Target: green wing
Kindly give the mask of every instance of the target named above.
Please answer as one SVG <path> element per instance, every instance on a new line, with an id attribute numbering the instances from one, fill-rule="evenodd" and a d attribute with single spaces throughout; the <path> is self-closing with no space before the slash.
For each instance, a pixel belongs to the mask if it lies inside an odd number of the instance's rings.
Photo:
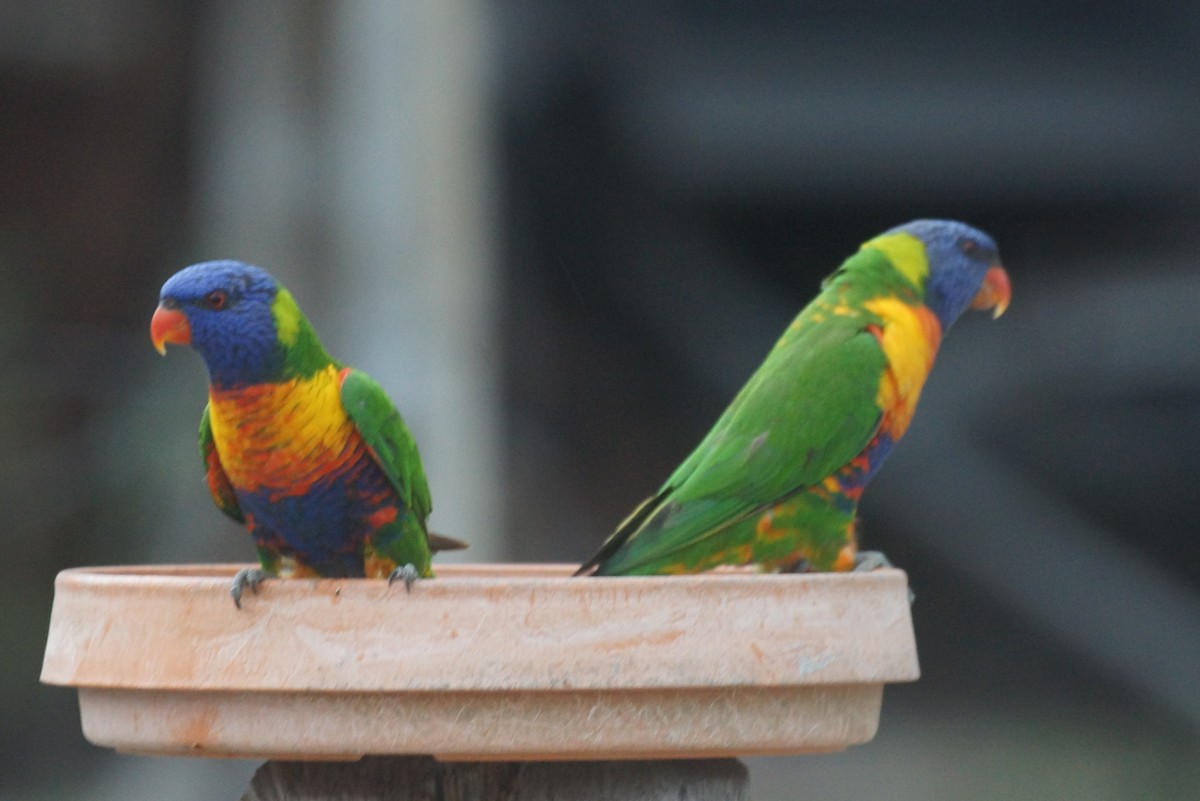
<path id="1" fill-rule="evenodd" d="M 215 447 L 210 423 L 209 408 L 207 404 L 203 412 L 199 428 L 199 450 L 205 466 L 207 483 L 211 494 L 218 508 L 231 518 L 240 523 L 246 522 L 233 488 L 224 470 Z"/>
<path id="2" fill-rule="evenodd" d="M 363 372 L 351 369 L 346 372 L 341 385 L 341 401 L 348 416 L 360 433 L 372 456 L 382 469 L 409 513 L 399 521 L 402 530 L 397 547 L 403 549 L 415 548 L 424 552 L 424 564 L 428 564 L 428 536 L 425 522 L 432 509 L 431 497 L 415 440 L 397 410 L 380 385 Z M 400 555 L 400 560 L 413 561 L 408 555 Z"/>
<path id="3" fill-rule="evenodd" d="M 818 483 L 860 453 L 878 430 L 882 413 L 874 401 L 886 363 L 876 337 L 866 329 L 870 315 L 817 316 L 809 306 L 800 316 L 741 390 L 699 446 L 670 477 L 656 496 L 637 508 L 580 572 L 598 564 L 604 573 L 628 573 L 644 563 L 702 546 L 706 539 L 804 487 Z"/>

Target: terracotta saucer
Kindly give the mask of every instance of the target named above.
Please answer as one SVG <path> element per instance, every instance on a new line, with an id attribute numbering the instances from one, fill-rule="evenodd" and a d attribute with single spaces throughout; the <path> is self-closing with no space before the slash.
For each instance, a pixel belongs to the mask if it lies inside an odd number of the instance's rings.
<path id="1" fill-rule="evenodd" d="M 355 759 L 367 754 L 433 754 L 449 760 L 541 760 L 744 756 L 837 750 L 872 739 L 878 725 L 884 683 L 914 681 L 919 673 L 904 572 L 892 569 L 857 574 L 767 575 L 734 571 L 682 577 L 570 579 L 570 565 L 443 565 L 436 579 L 418 581 L 407 594 L 403 585 L 365 579 L 267 581 L 236 610 L 227 590 L 238 565 L 73 568 L 59 573 L 41 681 L 78 688 L 84 736 L 91 742 L 129 752 L 267 758 Z"/>

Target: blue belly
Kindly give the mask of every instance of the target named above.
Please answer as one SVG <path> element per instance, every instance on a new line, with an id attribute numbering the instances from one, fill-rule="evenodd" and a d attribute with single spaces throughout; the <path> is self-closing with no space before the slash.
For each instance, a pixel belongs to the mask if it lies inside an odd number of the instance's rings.
<path id="1" fill-rule="evenodd" d="M 257 546 L 279 556 L 291 557 L 325 577 L 361 577 L 364 573 L 362 548 L 375 532 L 369 517 L 388 504 L 396 505 L 394 493 L 380 470 L 372 463 L 369 470 L 359 471 L 352 483 L 340 475 L 314 484 L 305 495 L 272 498 L 269 491 L 237 493 L 242 510 L 253 520 L 252 532 Z M 385 505 L 378 502 L 381 495 L 387 498 Z"/>

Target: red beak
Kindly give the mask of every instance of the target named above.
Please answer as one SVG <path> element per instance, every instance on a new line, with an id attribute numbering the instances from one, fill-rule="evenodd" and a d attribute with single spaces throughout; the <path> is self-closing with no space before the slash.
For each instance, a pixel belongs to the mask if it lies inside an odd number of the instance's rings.
<path id="1" fill-rule="evenodd" d="M 980 290 L 971 303 L 970 308 L 977 310 L 983 310 L 992 309 L 994 319 L 1002 315 L 1009 305 L 1011 297 L 1011 282 L 1005 270 L 999 265 L 994 265 L 987 270 Z"/>
<path id="2" fill-rule="evenodd" d="M 191 344 L 191 333 L 190 324 L 185 314 L 177 309 L 167 308 L 160 304 L 157 308 L 151 320 L 150 332 L 153 345 L 160 354 L 165 355 L 167 343 L 182 345 Z"/>

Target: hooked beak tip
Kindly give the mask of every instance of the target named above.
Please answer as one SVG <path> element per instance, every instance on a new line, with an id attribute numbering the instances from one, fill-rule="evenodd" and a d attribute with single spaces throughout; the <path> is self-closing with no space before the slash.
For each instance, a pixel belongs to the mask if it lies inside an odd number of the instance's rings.
<path id="1" fill-rule="evenodd" d="M 191 333 L 190 324 L 186 315 L 177 309 L 167 308 L 160 304 L 152 317 L 150 331 L 153 346 L 160 354 L 165 356 L 167 343 L 185 345 L 191 343 Z"/>
<path id="2" fill-rule="evenodd" d="M 999 318 L 1007 309 L 1011 300 L 1011 282 L 1003 267 L 998 264 L 990 267 L 986 273 L 979 292 L 971 303 L 971 308 L 979 310 L 991 310 L 993 319 Z"/>

